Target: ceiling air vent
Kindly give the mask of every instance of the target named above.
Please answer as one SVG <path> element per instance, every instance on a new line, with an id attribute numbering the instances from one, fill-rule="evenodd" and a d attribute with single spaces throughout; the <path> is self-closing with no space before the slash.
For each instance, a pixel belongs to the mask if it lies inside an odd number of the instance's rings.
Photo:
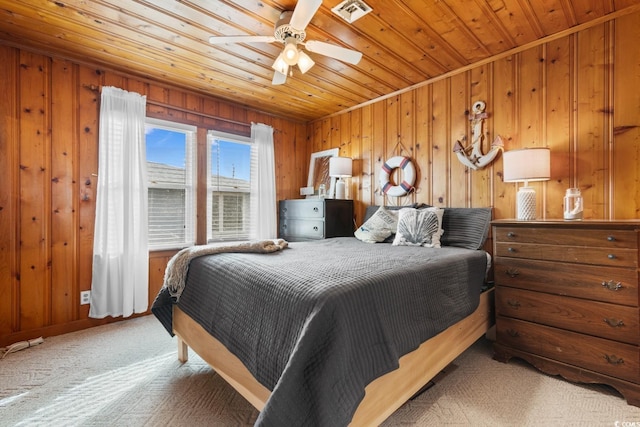
<path id="1" fill-rule="evenodd" d="M 349 23 L 352 23 L 363 16 L 372 11 L 372 8 L 366 4 L 362 1 L 358 0 L 345 0 L 333 8 L 332 9 L 333 12 Z"/>

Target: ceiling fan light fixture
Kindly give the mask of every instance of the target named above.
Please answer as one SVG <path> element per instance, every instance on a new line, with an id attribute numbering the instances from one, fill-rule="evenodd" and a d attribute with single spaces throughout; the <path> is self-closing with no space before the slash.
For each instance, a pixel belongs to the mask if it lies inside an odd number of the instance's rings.
<path id="1" fill-rule="evenodd" d="M 296 65 L 298 61 L 299 57 L 299 52 L 297 46 L 297 42 L 294 37 L 288 37 L 285 41 L 285 46 L 283 51 L 281 55 L 283 55 L 283 60 L 290 66 Z"/>
<path id="2" fill-rule="evenodd" d="M 316 40 L 306 41 L 306 29 L 311 20 L 322 4 L 323 0 L 297 0 L 296 5 L 293 11 L 282 11 L 279 20 L 275 23 L 274 36 L 250 35 L 222 36 L 210 36 L 209 41 L 213 44 L 244 43 L 271 43 L 276 42 L 282 45 L 282 49 L 272 65 L 275 71 L 272 82 L 273 85 L 280 85 L 285 83 L 288 76 L 293 76 L 293 68 L 296 64 L 303 75 L 316 64 L 302 49 L 303 46 L 306 51 L 338 60 L 350 64 L 356 65 L 362 57 L 362 52 L 329 43 Z M 342 18 L 352 21 L 366 13 L 370 12 L 371 8 L 364 4 L 362 0 L 345 0 L 338 6 Z"/>
<path id="3" fill-rule="evenodd" d="M 285 59 L 284 52 L 281 52 L 277 58 L 272 66 L 273 69 L 278 72 L 286 76 L 289 68 L 289 64 L 287 63 Z"/>
<path id="4" fill-rule="evenodd" d="M 299 51 L 298 67 L 303 74 L 305 73 L 315 65 L 315 62 L 303 51 Z"/>

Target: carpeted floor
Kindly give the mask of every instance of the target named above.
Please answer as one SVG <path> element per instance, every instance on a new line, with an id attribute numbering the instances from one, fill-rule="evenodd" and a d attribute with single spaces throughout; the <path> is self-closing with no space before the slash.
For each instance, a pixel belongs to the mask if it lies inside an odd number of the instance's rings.
<path id="1" fill-rule="evenodd" d="M 41 345 L 8 355 L 0 361 L 0 426 L 251 426 L 258 412 L 241 397 L 191 351 L 189 363 L 182 365 L 177 361 L 175 340 L 168 335 L 154 317 L 147 316 L 48 339 Z M 491 342 L 483 338 L 477 342 L 438 377 L 435 385 L 402 407 L 383 424 L 387 427 L 407 426 L 640 426 L 640 408 L 630 406 L 611 388 L 595 385 L 577 385 L 540 373 L 525 363 L 515 360 L 505 364 L 492 360 Z"/>

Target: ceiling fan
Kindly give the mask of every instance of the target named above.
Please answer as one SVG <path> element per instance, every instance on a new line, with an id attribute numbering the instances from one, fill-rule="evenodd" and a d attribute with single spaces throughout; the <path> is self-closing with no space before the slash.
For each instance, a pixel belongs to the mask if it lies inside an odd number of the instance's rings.
<path id="1" fill-rule="evenodd" d="M 284 84 L 291 67 L 297 65 L 302 73 L 306 73 L 315 63 L 299 46 L 304 46 L 307 51 L 330 57 L 351 64 L 358 64 L 363 53 L 324 42 L 311 40 L 305 42 L 306 35 L 305 30 L 314 15 L 322 4 L 322 0 L 299 0 L 294 10 L 281 12 L 280 19 L 276 22 L 274 36 L 211 36 L 208 41 L 213 44 L 265 42 L 269 43 L 278 42 L 283 44 L 284 48 L 272 66 L 275 71 L 272 84 L 277 85 Z"/>

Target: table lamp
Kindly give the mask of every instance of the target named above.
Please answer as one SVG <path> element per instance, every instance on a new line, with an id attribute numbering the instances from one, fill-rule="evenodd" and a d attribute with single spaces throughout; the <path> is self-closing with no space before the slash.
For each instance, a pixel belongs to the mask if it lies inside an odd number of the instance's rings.
<path id="1" fill-rule="evenodd" d="M 504 182 L 524 182 L 524 185 L 517 191 L 517 220 L 536 220 L 536 193 L 533 187 L 528 186 L 528 181 L 545 181 L 550 179 L 550 149 L 546 148 L 526 148 L 515 150 L 505 151 L 503 154 L 503 178 Z"/>
<path id="2" fill-rule="evenodd" d="M 331 157 L 329 160 L 329 176 L 339 178 L 336 183 L 335 192 L 335 199 L 346 199 L 346 185 L 343 178 L 352 177 L 352 159 L 348 157 Z"/>

